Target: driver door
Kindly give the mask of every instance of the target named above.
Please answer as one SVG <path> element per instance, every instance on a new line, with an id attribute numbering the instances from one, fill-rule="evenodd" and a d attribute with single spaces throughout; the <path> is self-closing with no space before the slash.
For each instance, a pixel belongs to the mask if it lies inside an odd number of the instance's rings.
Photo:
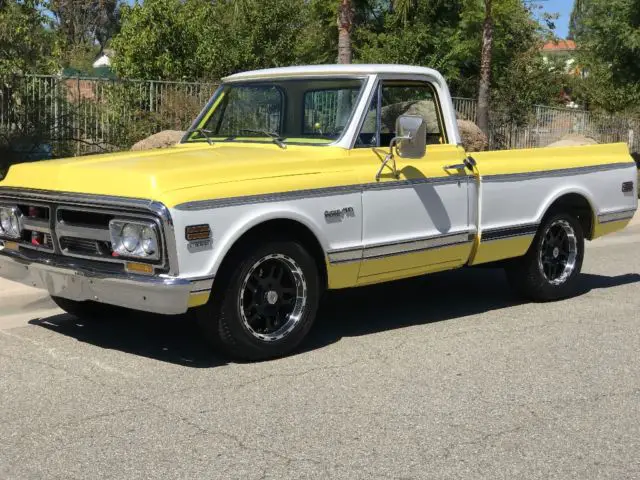
<path id="1" fill-rule="evenodd" d="M 373 283 L 458 267 L 466 263 L 471 253 L 473 236 L 469 221 L 469 177 L 464 169 L 454 167 L 463 163 L 465 156 L 464 148 L 448 144 L 436 90 L 426 81 L 381 81 L 357 141 L 354 153 L 370 164 L 372 183 L 367 183 L 363 193 L 363 258 L 358 279 L 359 284 Z M 396 135 L 395 128 L 397 118 L 402 115 L 419 115 L 426 123 L 426 152 L 419 158 L 405 158 L 395 155 L 396 174 L 389 168 L 384 168 L 376 181 L 375 175 L 389 150 L 389 144 Z"/>

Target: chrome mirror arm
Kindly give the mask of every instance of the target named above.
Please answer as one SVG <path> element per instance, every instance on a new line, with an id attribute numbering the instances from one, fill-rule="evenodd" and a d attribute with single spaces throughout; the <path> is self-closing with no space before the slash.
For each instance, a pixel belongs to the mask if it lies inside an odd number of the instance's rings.
<path id="1" fill-rule="evenodd" d="M 413 136 L 409 135 L 404 136 L 397 136 L 392 138 L 390 142 L 390 151 L 385 157 L 375 177 L 376 181 L 379 181 L 383 170 L 387 166 L 390 161 L 393 161 L 392 166 L 388 167 L 391 169 L 394 176 L 397 180 L 399 178 L 395 158 L 393 151 L 399 141 L 404 140 L 411 140 Z"/>

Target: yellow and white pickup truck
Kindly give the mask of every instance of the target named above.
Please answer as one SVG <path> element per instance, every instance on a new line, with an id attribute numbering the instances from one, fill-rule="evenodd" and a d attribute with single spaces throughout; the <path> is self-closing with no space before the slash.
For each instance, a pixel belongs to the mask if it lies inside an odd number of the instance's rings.
<path id="1" fill-rule="evenodd" d="M 584 242 L 624 228 L 637 210 L 636 167 L 624 144 L 467 154 L 463 149 L 448 88 L 442 76 L 432 69 L 400 65 L 300 66 L 241 73 L 225 79 L 178 146 L 163 150 L 109 154 L 15 165 L 0 183 L 0 276 L 46 289 L 61 308 L 74 315 L 97 315 L 115 306 L 166 314 L 181 314 L 193 308 L 212 342 L 235 358 L 262 359 L 283 355 L 297 347 L 311 328 L 323 290 L 373 284 L 445 270 L 491 263 L 504 266 L 516 291 L 537 302 L 563 298 L 575 292 L 584 256 Z"/>

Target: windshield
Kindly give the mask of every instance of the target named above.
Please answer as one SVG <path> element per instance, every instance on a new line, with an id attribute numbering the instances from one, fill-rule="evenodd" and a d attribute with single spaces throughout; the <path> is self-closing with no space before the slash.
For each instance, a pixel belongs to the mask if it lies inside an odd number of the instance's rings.
<path id="1" fill-rule="evenodd" d="M 351 78 L 339 79 L 320 79 L 278 80 L 266 82 L 230 83 L 222 86 L 215 95 L 187 141 L 283 142 L 289 144 L 329 144 L 339 139 L 349 123 L 364 85 L 364 80 Z"/>

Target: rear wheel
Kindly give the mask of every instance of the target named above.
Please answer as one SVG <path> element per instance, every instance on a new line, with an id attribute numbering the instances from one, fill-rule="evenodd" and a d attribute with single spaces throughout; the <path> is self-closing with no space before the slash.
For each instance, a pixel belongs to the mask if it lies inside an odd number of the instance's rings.
<path id="1" fill-rule="evenodd" d="M 86 319 L 101 319 L 119 317 L 128 311 L 123 308 L 91 301 L 77 301 L 66 299 L 61 297 L 51 296 L 51 298 L 57 306 L 67 313 L 79 318 Z"/>
<path id="2" fill-rule="evenodd" d="M 580 223 L 577 218 L 570 214 L 558 212 L 547 216 L 540 227 L 528 252 L 524 257 L 514 260 L 506 269 L 510 283 L 518 293 L 529 299 L 536 301 L 549 301 L 569 297 L 577 292 L 578 280 L 584 257 L 584 234 Z"/>
<path id="3" fill-rule="evenodd" d="M 211 342 L 231 357 L 242 360 L 261 360 L 283 356 L 297 347 L 308 333 L 315 319 L 320 293 L 318 268 L 314 259 L 300 243 L 274 240 L 257 247 L 238 251 L 227 264 L 226 271 L 222 271 L 209 304 L 197 311 L 198 320 Z"/>

